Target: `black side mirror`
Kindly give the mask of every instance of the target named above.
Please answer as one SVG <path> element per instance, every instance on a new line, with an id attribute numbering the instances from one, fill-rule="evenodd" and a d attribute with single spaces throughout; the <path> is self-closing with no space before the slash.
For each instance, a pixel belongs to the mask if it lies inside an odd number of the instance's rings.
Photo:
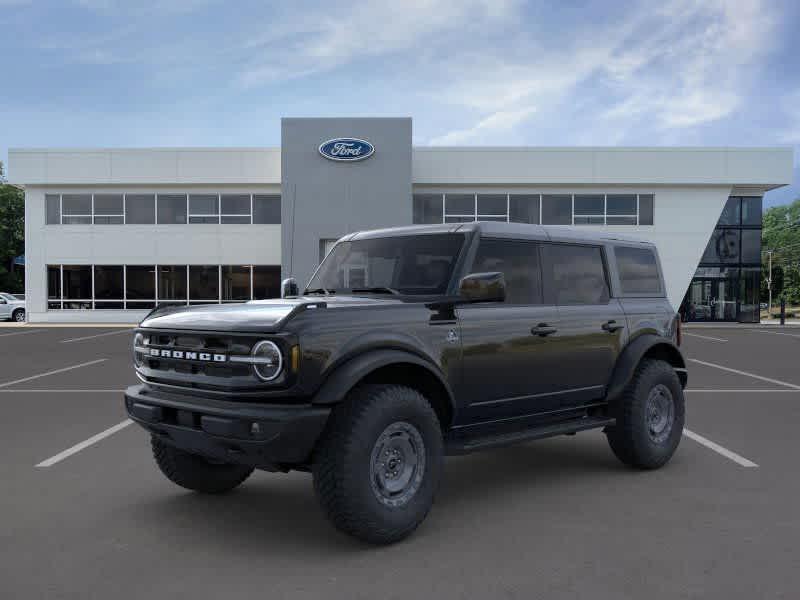
<path id="1" fill-rule="evenodd" d="M 295 279 L 290 277 L 285 279 L 281 282 L 281 286 L 280 291 L 281 298 L 290 297 L 295 297 L 299 295 L 299 291 L 297 283 Z"/>
<path id="2" fill-rule="evenodd" d="M 459 285 L 459 294 L 466 302 L 501 302 L 505 301 L 506 295 L 506 286 L 504 276 L 502 272 L 487 272 L 483 273 L 472 273 L 462 278 Z"/>

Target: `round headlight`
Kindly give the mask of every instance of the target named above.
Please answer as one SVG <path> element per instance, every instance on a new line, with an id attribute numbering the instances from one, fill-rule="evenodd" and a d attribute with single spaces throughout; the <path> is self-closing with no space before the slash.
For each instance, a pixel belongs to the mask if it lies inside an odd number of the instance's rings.
<path id="1" fill-rule="evenodd" d="M 133 339 L 133 350 L 134 362 L 137 367 L 143 366 L 144 354 L 137 349 L 144 347 L 145 343 L 144 337 L 142 333 L 136 333 Z"/>
<path id="2" fill-rule="evenodd" d="M 257 343 L 253 348 L 251 353 L 253 358 L 253 367 L 256 374 L 262 381 L 270 381 L 276 378 L 280 374 L 282 367 L 282 356 L 280 351 L 276 344 L 270 341 L 265 340 Z"/>

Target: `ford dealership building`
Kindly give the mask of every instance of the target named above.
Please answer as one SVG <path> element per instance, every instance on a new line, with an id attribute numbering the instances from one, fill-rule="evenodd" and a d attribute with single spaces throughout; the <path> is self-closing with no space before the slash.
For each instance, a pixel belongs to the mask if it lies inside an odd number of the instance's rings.
<path id="1" fill-rule="evenodd" d="M 759 315 L 761 198 L 766 191 L 791 182 L 793 157 L 789 148 L 667 148 L 413 147 L 411 118 L 283 118 L 281 148 L 30 149 L 13 149 L 9 154 L 10 181 L 25 187 L 26 200 L 26 290 L 28 315 L 31 322 L 134 322 L 156 305 L 233 302 L 278 296 L 280 278 L 294 276 L 302 286 L 335 240 L 350 231 L 412 224 L 496 220 L 592 228 L 654 241 L 659 248 L 670 299 L 676 308 L 683 302 L 693 320 L 754 321 Z"/>

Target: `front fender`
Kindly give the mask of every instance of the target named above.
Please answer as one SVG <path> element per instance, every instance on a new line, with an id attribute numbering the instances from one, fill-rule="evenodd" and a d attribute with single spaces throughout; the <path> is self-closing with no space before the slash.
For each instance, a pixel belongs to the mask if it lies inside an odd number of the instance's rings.
<path id="1" fill-rule="evenodd" d="M 685 387 L 687 381 L 685 360 L 677 346 L 663 337 L 651 334 L 646 334 L 638 336 L 623 349 L 618 358 L 606 391 L 607 400 L 618 397 L 624 390 L 631 380 L 641 360 L 646 356 L 651 356 L 668 362 L 677 370 L 682 387 Z"/>
<path id="2" fill-rule="evenodd" d="M 391 365 L 409 364 L 426 370 L 431 376 L 435 378 L 446 392 L 451 410 L 455 409 L 454 399 L 452 391 L 438 368 L 418 355 L 403 350 L 389 349 L 378 349 L 366 351 L 352 358 L 337 367 L 324 381 L 313 398 L 313 404 L 328 405 L 340 402 L 357 383 L 376 370 Z"/>

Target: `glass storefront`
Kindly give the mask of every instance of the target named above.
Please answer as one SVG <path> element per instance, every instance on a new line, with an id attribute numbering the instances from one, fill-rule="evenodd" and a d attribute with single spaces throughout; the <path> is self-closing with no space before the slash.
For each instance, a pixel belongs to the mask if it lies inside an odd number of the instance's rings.
<path id="1" fill-rule="evenodd" d="M 687 321 L 722 321 L 759 322 L 759 313 L 762 198 L 758 197 L 730 197 L 712 234 L 680 309 L 683 319 Z"/>

